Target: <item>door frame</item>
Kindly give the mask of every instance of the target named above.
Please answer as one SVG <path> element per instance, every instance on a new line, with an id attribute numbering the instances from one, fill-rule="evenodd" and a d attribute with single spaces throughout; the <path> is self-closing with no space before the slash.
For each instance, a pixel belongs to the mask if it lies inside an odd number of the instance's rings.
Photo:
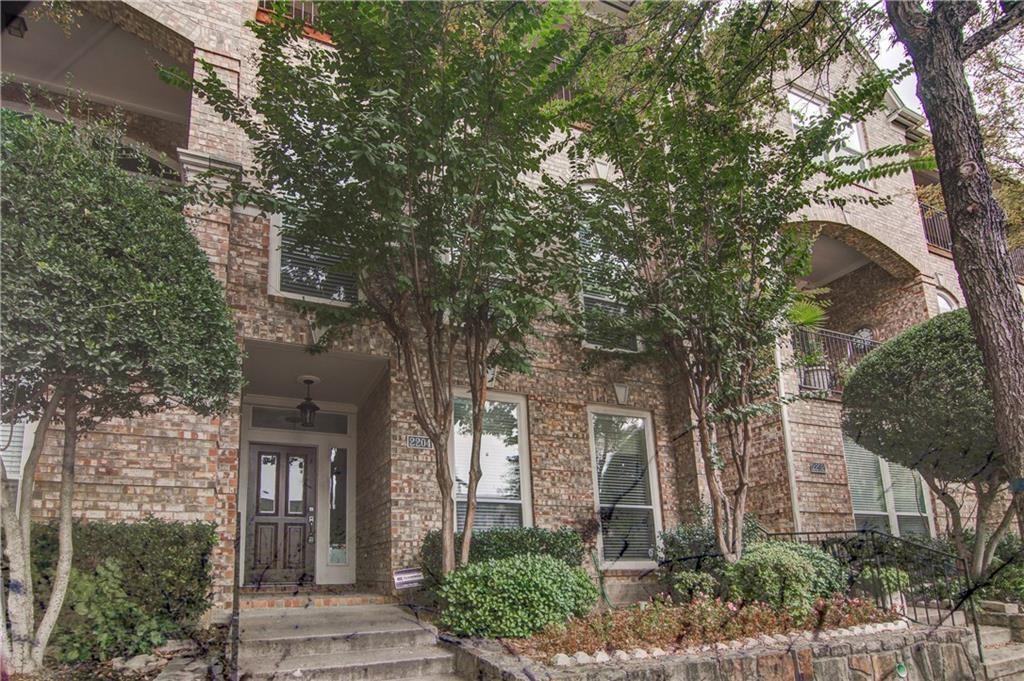
<path id="1" fill-rule="evenodd" d="M 340 434 L 252 427 L 252 406 L 259 406 L 295 408 L 298 398 L 288 398 L 260 395 L 245 395 L 242 400 L 239 458 L 237 507 L 240 511 L 243 527 L 239 529 L 239 585 L 249 584 L 248 566 L 245 558 L 247 554 L 248 494 L 250 480 L 249 449 L 251 444 L 274 444 L 285 446 L 311 447 L 316 449 L 316 512 L 314 584 L 354 584 L 356 580 L 356 502 L 357 407 L 351 404 L 317 401 L 323 411 L 341 413 L 348 415 L 348 434 Z M 347 525 L 346 532 L 348 548 L 347 561 L 344 565 L 328 565 L 330 448 L 346 448 L 348 453 L 347 482 Z"/>

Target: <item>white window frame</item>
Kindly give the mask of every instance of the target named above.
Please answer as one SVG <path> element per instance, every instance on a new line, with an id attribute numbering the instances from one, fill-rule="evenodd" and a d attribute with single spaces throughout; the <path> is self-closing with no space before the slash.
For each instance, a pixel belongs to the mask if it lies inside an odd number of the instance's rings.
<path id="1" fill-rule="evenodd" d="M 790 97 L 794 97 L 802 100 L 819 109 L 819 113 L 823 113 L 828 103 L 824 100 L 800 89 L 790 88 L 787 94 L 787 103 L 790 105 L 788 111 L 791 129 L 795 133 L 800 127 L 792 107 Z M 852 133 L 854 138 L 861 148 L 857 149 L 844 144 L 840 153 L 846 151 L 856 154 L 863 154 L 868 150 L 862 121 L 851 121 L 847 126 Z M 869 166 L 868 159 L 861 159 L 856 170 L 866 170 Z M 836 151 L 825 155 L 826 159 L 833 158 Z"/>
<path id="2" fill-rule="evenodd" d="M 529 420 L 527 408 L 527 399 L 525 395 L 487 390 L 487 401 L 516 403 L 518 408 L 518 440 L 520 475 L 520 496 L 522 527 L 533 527 L 533 506 L 529 438 Z M 457 532 L 457 505 L 459 501 L 457 487 L 454 483 L 456 468 L 454 414 L 449 443 L 449 462 L 453 476 L 452 498 L 456 511 L 456 519 L 455 528 Z M 453 398 L 471 400 L 469 389 L 460 388 L 453 391 Z M 488 503 L 506 503 L 513 506 L 512 501 L 484 499 Z M 477 501 L 481 499 L 478 494 Z"/>
<path id="3" fill-rule="evenodd" d="M 268 268 L 268 284 L 267 291 L 268 295 L 297 300 L 313 304 L 329 305 L 339 307 L 351 307 L 352 303 L 344 301 L 305 295 L 281 290 L 281 227 L 284 221 L 281 214 L 273 214 L 270 218 L 270 248 Z M 357 286 L 357 297 L 362 300 L 362 289 Z"/>
<path id="4" fill-rule="evenodd" d="M 934 519 L 929 491 L 930 490 L 916 471 L 910 470 L 920 488 L 925 510 L 923 514 L 896 511 L 889 462 L 875 453 L 878 463 L 886 511 L 859 511 L 852 508 L 852 497 L 851 502 L 852 515 L 857 516 L 871 516 L 887 518 L 889 523 L 889 533 L 895 537 L 900 537 L 899 516 L 916 517 L 925 517 L 929 535 L 933 539 L 936 535 Z"/>
<path id="5" fill-rule="evenodd" d="M 600 525 L 601 505 L 594 432 L 594 415 L 623 416 L 643 419 L 649 463 L 648 471 L 651 494 L 651 506 L 655 526 L 654 539 L 655 555 L 659 549 L 660 537 L 663 530 L 657 455 L 654 438 L 652 413 L 648 411 L 601 405 L 587 405 L 586 414 L 595 512 Z M 657 559 L 645 560 L 608 560 L 604 557 L 603 544 L 603 528 L 599 527 L 597 535 L 597 552 L 599 567 L 603 569 L 643 570 L 657 567 Z M 628 505 L 623 503 L 622 507 L 646 509 L 648 506 Z"/>
<path id="6" fill-rule="evenodd" d="M 18 470 L 16 471 L 7 470 L 8 479 L 12 482 L 18 483 L 20 489 L 20 482 L 23 476 L 26 463 L 34 442 L 38 423 L 37 421 L 23 421 L 24 427 Z M 0 447 L 7 443 L 1 432 L 0 435 Z"/>
<path id="7" fill-rule="evenodd" d="M 939 314 L 956 310 L 960 308 L 959 304 L 951 294 L 943 290 L 937 289 L 936 293 L 937 309 Z M 949 310 L 943 311 L 940 304 L 941 300 L 945 302 L 949 308 Z"/>

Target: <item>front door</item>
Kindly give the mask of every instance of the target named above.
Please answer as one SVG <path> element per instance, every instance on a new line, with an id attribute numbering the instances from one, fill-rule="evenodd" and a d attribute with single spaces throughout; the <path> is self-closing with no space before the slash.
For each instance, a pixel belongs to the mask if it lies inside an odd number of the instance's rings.
<path id="1" fill-rule="evenodd" d="M 312 583 L 314 578 L 316 498 L 316 448 L 265 444 L 250 444 L 249 484 L 247 510 L 247 539 L 246 572 L 250 584 L 277 583 Z"/>

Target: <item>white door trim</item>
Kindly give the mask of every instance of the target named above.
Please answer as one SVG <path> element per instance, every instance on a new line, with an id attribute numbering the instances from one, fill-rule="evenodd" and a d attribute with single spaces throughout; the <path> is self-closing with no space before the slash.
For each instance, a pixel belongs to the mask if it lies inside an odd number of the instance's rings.
<path id="1" fill-rule="evenodd" d="M 265 428 L 253 428 L 252 423 L 252 406 L 295 407 L 298 399 L 256 395 L 247 395 L 242 402 L 238 496 L 237 507 L 241 512 L 242 527 L 239 533 L 239 585 L 246 585 L 246 534 L 245 530 L 249 483 L 249 443 L 268 443 L 312 447 L 317 449 L 317 482 L 315 584 L 353 584 L 356 580 L 356 529 L 355 506 L 357 409 L 355 405 L 317 401 L 323 411 L 343 413 L 348 416 L 348 434 L 339 434 Z M 330 452 L 332 448 L 344 448 L 348 451 L 347 484 L 347 538 L 348 559 L 345 565 L 328 565 Z"/>

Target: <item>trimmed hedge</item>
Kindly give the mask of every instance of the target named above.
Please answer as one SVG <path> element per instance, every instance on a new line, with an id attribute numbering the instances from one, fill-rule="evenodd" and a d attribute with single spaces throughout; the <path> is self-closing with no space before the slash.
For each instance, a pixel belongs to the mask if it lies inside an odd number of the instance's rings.
<path id="1" fill-rule="evenodd" d="M 850 585 L 850 576 L 848 570 L 832 555 L 810 544 L 798 542 L 785 542 L 794 551 L 808 561 L 814 569 L 814 576 L 812 582 L 812 586 L 815 596 L 827 598 L 839 593 L 845 593 Z"/>
<path id="2" fill-rule="evenodd" d="M 569 617 L 586 615 L 594 605 L 599 591 L 582 567 L 570 567 L 563 561 L 547 555 L 522 554 L 507 558 L 487 560 L 465 566 L 449 574 L 438 592 L 445 604 L 440 620 L 441 624 L 457 634 L 495 638 L 528 636 L 550 625 L 564 623 Z"/>
<path id="3" fill-rule="evenodd" d="M 147 651 L 167 638 L 189 634 L 209 607 L 213 576 L 210 555 L 218 540 L 214 524 L 201 522 L 185 523 L 148 518 L 136 523 L 77 522 L 73 529 L 74 552 L 72 578 L 67 599 L 54 635 L 58 655 L 64 659 L 101 659 Z M 35 524 L 32 530 L 32 553 L 35 593 L 39 609 L 48 602 L 58 550 L 56 524 Z"/>
<path id="4" fill-rule="evenodd" d="M 469 560 L 471 564 L 493 559 L 501 559 L 519 555 L 530 554 L 550 556 L 571 567 L 581 566 L 584 555 L 584 546 L 580 534 L 572 528 L 564 527 L 554 531 L 535 527 L 517 528 L 494 528 L 473 531 Z M 420 550 L 420 562 L 428 587 L 436 586 L 440 574 L 441 556 L 441 532 L 433 529 L 426 536 Z M 457 533 L 455 539 L 456 551 L 461 544 L 462 533 Z"/>

